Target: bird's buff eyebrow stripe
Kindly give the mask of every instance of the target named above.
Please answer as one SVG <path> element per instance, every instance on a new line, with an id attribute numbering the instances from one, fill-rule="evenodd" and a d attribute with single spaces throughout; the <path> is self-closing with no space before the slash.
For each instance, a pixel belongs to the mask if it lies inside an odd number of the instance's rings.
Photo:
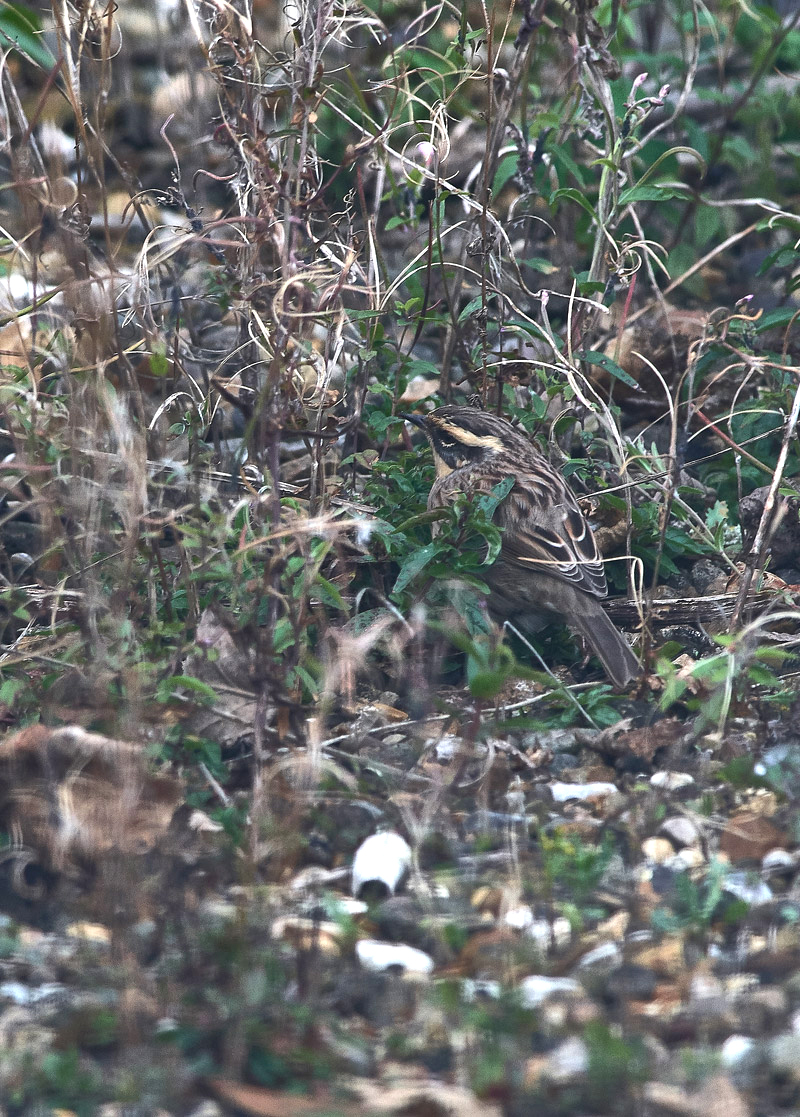
<path id="1" fill-rule="evenodd" d="M 501 453 L 505 448 L 500 438 L 494 435 L 479 436 L 461 427 L 445 422 L 440 421 L 435 423 L 440 432 L 450 435 L 457 441 L 468 446 L 492 449 Z"/>

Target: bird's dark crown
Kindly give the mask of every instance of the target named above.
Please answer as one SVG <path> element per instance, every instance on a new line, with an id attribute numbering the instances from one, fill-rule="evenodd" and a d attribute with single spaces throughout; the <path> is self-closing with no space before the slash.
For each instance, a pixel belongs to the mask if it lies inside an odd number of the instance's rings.
<path id="1" fill-rule="evenodd" d="M 426 416 L 406 415 L 407 419 L 422 428 L 427 436 L 435 455 L 451 470 L 488 461 L 500 454 L 530 452 L 530 445 L 525 437 L 503 418 L 474 408 L 449 405 L 440 407 Z"/>

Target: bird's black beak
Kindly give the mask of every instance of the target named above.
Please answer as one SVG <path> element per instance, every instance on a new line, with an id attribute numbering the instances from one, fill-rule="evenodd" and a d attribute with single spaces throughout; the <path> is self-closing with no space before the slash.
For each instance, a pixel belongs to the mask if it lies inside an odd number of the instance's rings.
<path id="1" fill-rule="evenodd" d="M 427 420 L 425 416 L 416 414 L 406 413 L 401 413 L 400 417 L 425 431 L 427 430 Z"/>

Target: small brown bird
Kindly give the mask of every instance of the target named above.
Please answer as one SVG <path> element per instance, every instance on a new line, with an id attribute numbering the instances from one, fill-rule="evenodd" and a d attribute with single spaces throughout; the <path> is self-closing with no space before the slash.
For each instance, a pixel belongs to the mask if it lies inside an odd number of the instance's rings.
<path id="1" fill-rule="evenodd" d="M 436 477 L 428 498 L 428 509 L 436 509 L 451 503 L 459 493 L 488 493 L 508 476 L 516 478 L 512 490 L 498 506 L 494 518 L 503 535 L 500 555 L 484 577 L 490 587 L 489 608 L 498 619 L 506 619 L 532 632 L 557 618 L 577 632 L 597 655 L 615 686 L 622 688 L 640 675 L 641 665 L 598 601 L 608 595 L 604 567 L 592 532 L 567 484 L 521 432 L 504 419 L 471 407 L 443 406 L 425 416 L 407 414 L 402 417 L 424 430 L 434 454 Z"/>

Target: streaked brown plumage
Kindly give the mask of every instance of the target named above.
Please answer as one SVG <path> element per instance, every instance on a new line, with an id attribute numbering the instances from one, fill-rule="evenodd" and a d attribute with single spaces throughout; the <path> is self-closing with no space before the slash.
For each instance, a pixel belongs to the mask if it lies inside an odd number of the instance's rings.
<path id="1" fill-rule="evenodd" d="M 424 430 L 433 451 L 437 476 L 428 498 L 429 510 L 452 503 L 458 493 L 488 492 L 510 475 L 516 482 L 494 515 L 503 536 L 500 558 L 485 573 L 490 589 L 489 608 L 498 618 L 511 620 L 516 626 L 533 631 L 557 617 L 582 636 L 600 660 L 614 685 L 622 688 L 640 675 L 640 663 L 598 602 L 608 594 L 603 564 L 591 530 L 567 484 L 524 435 L 504 419 L 471 407 L 443 406 L 427 415 L 403 416 Z"/>

